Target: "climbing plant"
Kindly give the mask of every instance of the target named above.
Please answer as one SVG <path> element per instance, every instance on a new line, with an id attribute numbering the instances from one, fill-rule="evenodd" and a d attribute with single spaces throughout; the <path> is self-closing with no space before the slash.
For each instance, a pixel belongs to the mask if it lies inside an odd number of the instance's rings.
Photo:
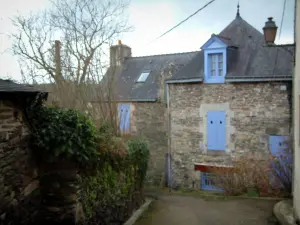
<path id="1" fill-rule="evenodd" d="M 41 155 L 48 160 L 53 161 L 57 159 L 62 159 L 71 160 L 82 163 L 86 163 L 94 161 L 100 155 L 96 148 L 97 134 L 97 129 L 88 117 L 75 110 L 69 109 L 65 109 L 54 107 L 40 107 L 31 113 L 32 118 L 31 122 L 34 128 L 32 134 L 33 145 L 37 147 L 40 154 Z"/>
<path id="2" fill-rule="evenodd" d="M 116 221 L 122 224 L 143 201 L 143 184 L 146 175 L 149 155 L 148 145 L 146 141 L 137 137 L 127 137 L 127 138 L 116 136 L 110 122 L 106 121 L 101 122 L 97 128 L 88 117 L 73 109 L 65 109 L 54 107 L 39 106 L 29 109 L 27 114 L 31 124 L 32 143 L 35 148 L 35 154 L 41 161 L 46 163 L 40 163 L 39 173 L 43 208 L 48 209 L 54 205 L 64 210 L 64 215 L 68 215 L 69 220 L 72 214 L 67 205 L 71 203 L 74 207 L 80 200 L 85 217 L 84 224 L 111 224 Z M 61 218 L 59 213 L 54 215 L 48 210 L 45 215 L 52 217 L 51 221 Z"/>

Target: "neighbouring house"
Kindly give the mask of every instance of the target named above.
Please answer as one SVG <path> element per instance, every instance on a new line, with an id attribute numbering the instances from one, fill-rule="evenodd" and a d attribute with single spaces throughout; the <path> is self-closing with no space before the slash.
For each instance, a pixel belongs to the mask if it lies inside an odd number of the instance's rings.
<path id="1" fill-rule="evenodd" d="M 116 99 L 119 103 L 119 112 L 121 116 L 121 128 L 135 134 L 141 134 L 149 140 L 151 156 L 149 166 L 151 175 L 160 178 L 168 178 L 169 186 L 175 184 L 204 189 L 213 189 L 209 180 L 209 175 L 205 172 L 209 166 L 227 167 L 242 156 L 252 155 L 259 157 L 268 157 L 270 152 L 282 151 L 285 147 L 286 140 L 291 136 L 291 119 L 292 103 L 291 92 L 293 63 L 292 56 L 283 49 L 279 48 L 265 48 L 263 34 L 248 23 L 241 17 L 238 9 L 237 14 L 233 21 L 218 34 L 213 34 L 207 42 L 202 44 L 201 50 L 196 52 L 138 57 L 132 57 L 130 48 L 120 42 L 111 48 L 111 68 L 118 68 L 115 75 L 116 89 Z"/>
<path id="2" fill-rule="evenodd" d="M 149 164 L 148 181 L 158 184 L 164 181 L 165 171 L 165 156 L 168 151 L 168 140 L 167 136 L 168 132 L 167 107 L 165 97 L 165 84 L 164 80 L 168 77 L 171 77 L 172 73 L 187 64 L 190 60 L 196 56 L 197 52 L 193 52 L 135 57 L 131 57 L 131 48 L 123 44 L 119 41 L 118 45 L 112 46 L 110 50 L 110 67 L 106 75 L 111 76 L 114 74 L 114 99 L 117 101 L 120 121 L 120 128 L 122 132 L 126 132 L 135 135 L 141 135 L 147 139 L 150 147 L 150 157 Z"/>
<path id="3" fill-rule="evenodd" d="M 29 129 L 25 114 L 24 115 L 25 110 L 36 97 L 39 94 L 43 95 L 43 99 L 47 97 L 47 93 L 41 92 L 29 86 L 15 83 L 9 80 L 4 80 L 0 79 L 0 159 L 0 222 L 5 219 L 7 210 L 9 210 L 10 206 L 17 206 L 20 201 L 29 194 L 37 187 L 38 183 L 34 178 L 37 176 L 36 168 L 31 157 L 30 146 L 28 141 Z"/>

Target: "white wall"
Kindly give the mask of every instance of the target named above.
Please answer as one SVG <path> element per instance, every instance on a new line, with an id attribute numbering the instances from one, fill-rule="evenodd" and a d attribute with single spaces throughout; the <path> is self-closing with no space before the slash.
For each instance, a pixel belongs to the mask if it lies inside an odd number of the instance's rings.
<path id="1" fill-rule="evenodd" d="M 293 188 L 295 216 L 300 220 L 300 0 L 296 0 L 296 44 L 297 42 L 296 49 L 296 62 L 293 87 L 294 93 L 293 100 L 294 98 L 294 184 Z"/>

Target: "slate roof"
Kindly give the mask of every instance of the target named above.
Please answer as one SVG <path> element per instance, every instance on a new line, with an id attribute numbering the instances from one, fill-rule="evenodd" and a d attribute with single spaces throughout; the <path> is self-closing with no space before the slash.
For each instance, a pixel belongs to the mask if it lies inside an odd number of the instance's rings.
<path id="1" fill-rule="evenodd" d="M 293 56 L 287 51 L 281 47 L 268 47 L 264 46 L 264 37 L 262 33 L 249 24 L 238 14 L 235 19 L 222 31 L 218 34 L 212 34 L 228 45 L 227 52 L 227 68 L 226 81 L 231 82 L 246 82 L 272 80 L 291 80 L 293 67 Z M 130 57 L 124 60 L 124 66 L 116 71 L 116 99 L 120 101 L 156 101 L 158 93 L 158 81 L 162 70 L 171 63 L 180 67 L 179 71 L 166 81 L 174 83 L 181 81 L 188 80 L 192 82 L 198 82 L 202 80 L 204 76 L 204 55 L 203 51 L 196 51 L 194 52 L 160 55 L 137 57 Z M 151 71 L 145 83 L 135 83 L 142 72 Z M 294 46 L 288 50 L 294 51 Z"/>
<path id="2" fill-rule="evenodd" d="M 34 93 L 43 92 L 39 90 L 35 88 L 34 88 L 31 86 L 23 84 L 19 84 L 14 82 L 10 80 L 6 80 L 0 79 L 0 93 L 23 93 L 21 92 L 28 93 Z"/>
<path id="3" fill-rule="evenodd" d="M 120 101 L 155 101 L 157 98 L 158 82 L 157 82 L 160 76 L 163 69 L 170 64 L 173 64 L 182 67 L 188 63 L 192 59 L 196 56 L 198 52 L 189 52 L 185 53 L 179 53 L 173 54 L 157 55 L 138 57 L 133 57 L 127 58 L 124 62 L 122 70 L 115 73 L 116 75 L 116 84 L 117 94 L 116 98 Z M 143 71 L 151 71 L 147 79 L 144 83 L 136 83 L 136 81 L 139 77 Z"/>
<path id="4" fill-rule="evenodd" d="M 266 79 L 271 78 L 283 79 L 287 78 L 292 79 L 293 61 L 293 55 L 281 47 L 268 47 L 264 46 L 264 38 L 263 34 L 249 24 L 238 15 L 219 35 L 215 35 L 218 37 L 228 45 L 236 47 L 236 49 L 232 48 L 227 51 L 227 69 L 226 80 L 249 80 L 249 81 Z M 200 51 L 191 62 L 186 65 L 182 70 L 172 76 L 171 80 L 194 79 L 203 79 L 204 73 L 204 55 L 203 51 Z M 294 48 L 290 48 L 289 51 L 294 51 Z"/>

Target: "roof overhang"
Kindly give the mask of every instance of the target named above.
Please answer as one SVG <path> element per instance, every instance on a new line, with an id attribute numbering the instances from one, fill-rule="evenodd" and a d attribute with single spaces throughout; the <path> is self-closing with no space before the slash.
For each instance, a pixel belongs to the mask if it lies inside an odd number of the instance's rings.
<path id="1" fill-rule="evenodd" d="M 180 79 L 168 80 L 164 82 L 168 84 L 179 83 L 198 83 L 203 81 L 203 79 L 201 78 L 192 78 L 190 79 Z"/>
<path id="2" fill-rule="evenodd" d="M 126 102 L 130 103 L 131 102 L 155 102 L 158 100 L 156 99 L 148 98 L 150 99 L 127 99 L 123 100 L 125 99 L 114 100 L 109 102 L 121 103 L 122 102 L 126 103 Z M 108 103 L 109 101 L 103 101 L 93 100 L 90 102 L 95 103 L 99 103 L 101 102 Z"/>
<path id="3" fill-rule="evenodd" d="M 229 83 L 240 82 L 259 82 L 276 81 L 292 81 L 292 75 L 280 75 L 276 76 L 262 76 L 244 77 L 231 77 L 225 78 L 225 82 Z"/>

